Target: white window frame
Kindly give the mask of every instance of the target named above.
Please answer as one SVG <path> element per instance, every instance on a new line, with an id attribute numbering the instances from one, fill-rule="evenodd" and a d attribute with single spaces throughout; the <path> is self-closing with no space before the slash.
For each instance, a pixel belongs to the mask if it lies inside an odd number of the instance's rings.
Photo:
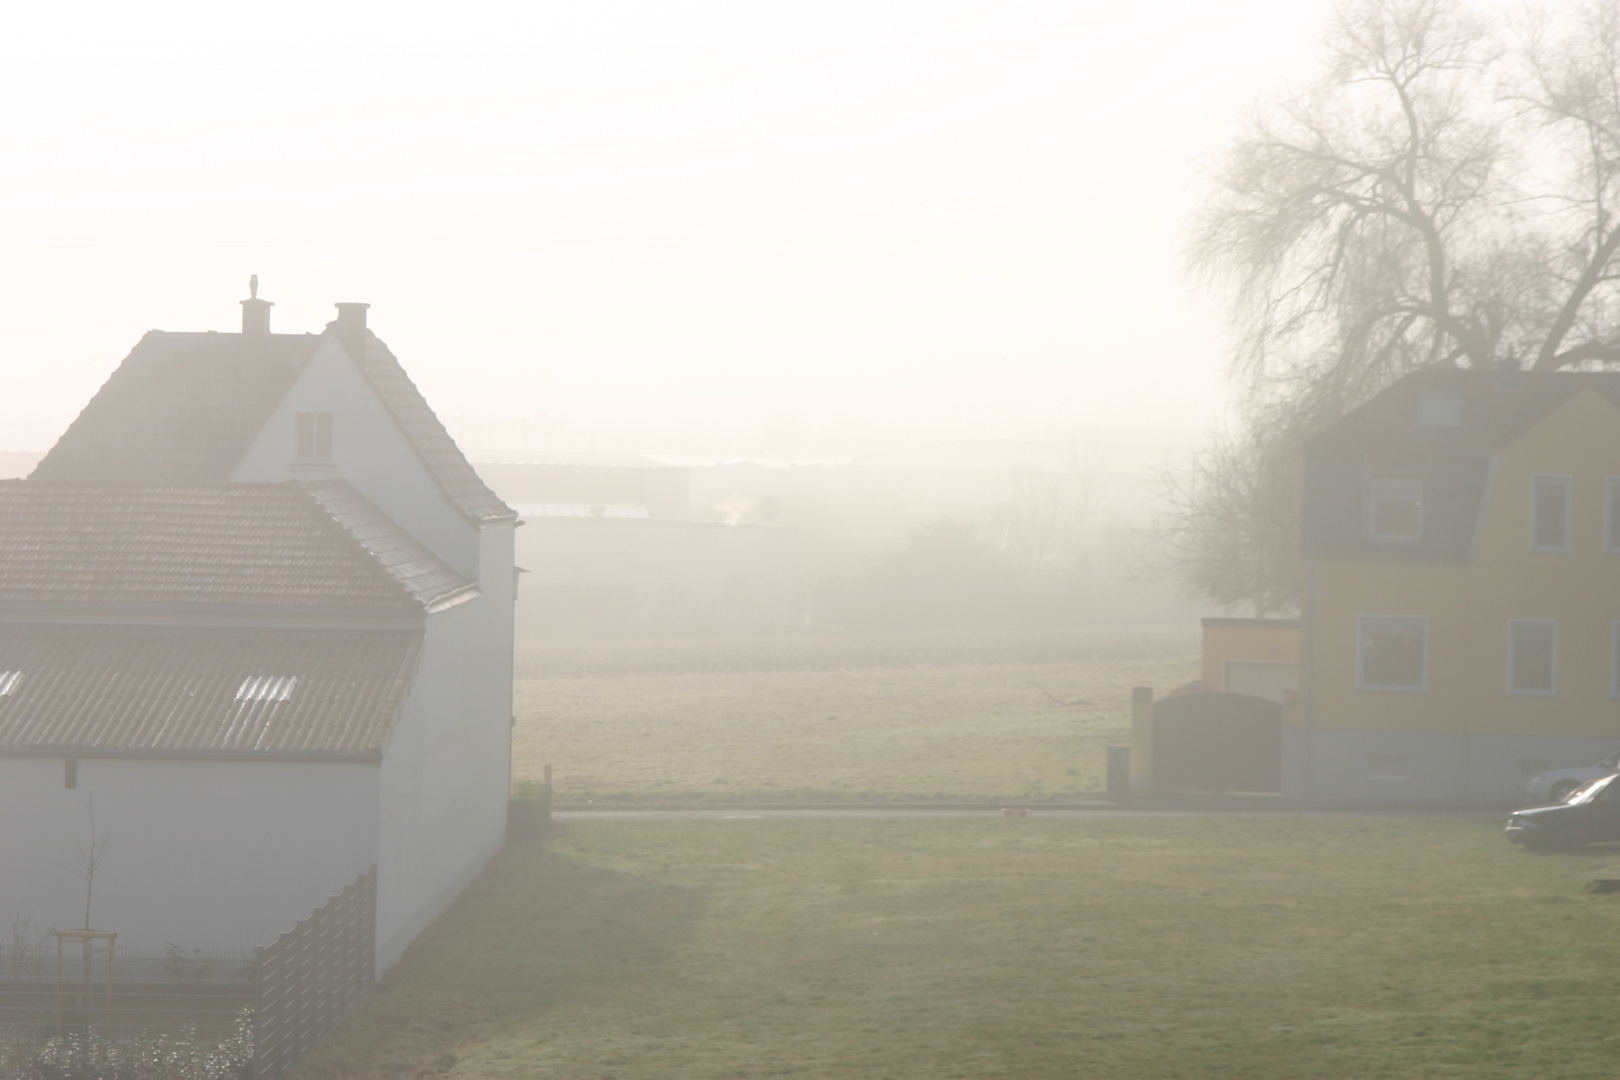
<path id="1" fill-rule="evenodd" d="M 1557 681 L 1558 624 L 1555 620 L 1533 619 L 1509 619 L 1508 624 L 1507 660 L 1506 669 L 1508 694 L 1514 696 L 1550 697 L 1556 695 Z M 1516 686 L 1515 670 L 1517 658 L 1515 628 L 1520 626 L 1543 626 L 1551 628 L 1551 646 L 1549 660 L 1549 687 L 1545 689 L 1521 689 Z"/>
<path id="2" fill-rule="evenodd" d="M 1611 623 L 1611 697 L 1620 698 L 1620 622 Z"/>
<path id="3" fill-rule="evenodd" d="M 1609 475 L 1605 482 L 1604 551 L 1610 554 L 1620 554 L 1620 535 L 1617 535 L 1617 526 L 1620 526 L 1620 513 L 1620 475 Z"/>
<path id="4" fill-rule="evenodd" d="M 1424 693 L 1427 689 L 1428 652 L 1427 646 L 1428 632 L 1428 616 L 1404 615 L 1358 615 L 1356 626 L 1356 689 L 1365 691 L 1403 693 Z M 1422 670 L 1419 684 L 1415 686 L 1394 686 L 1368 683 L 1364 676 L 1364 656 L 1363 647 L 1366 636 L 1365 625 L 1369 621 L 1405 621 L 1418 623 L 1421 628 L 1422 656 Z"/>
<path id="5" fill-rule="evenodd" d="M 1433 394 L 1420 396 L 1419 404 L 1418 426 L 1432 428 L 1461 426 L 1462 420 L 1463 402 L 1460 395 Z"/>
<path id="6" fill-rule="evenodd" d="M 329 464 L 333 461 L 333 436 L 335 425 L 332 412 L 301 411 L 296 414 L 295 449 L 295 461 L 302 463 Z M 310 453 L 305 453 L 306 421 L 309 433 Z M 321 445 L 324 426 L 325 446 Z"/>
<path id="7" fill-rule="evenodd" d="M 1567 474 L 1532 474 L 1529 495 L 1529 545 L 1532 552 L 1566 553 L 1570 550 L 1573 489 L 1572 477 Z M 1538 489 L 1543 481 L 1559 481 L 1564 490 L 1563 543 L 1557 546 L 1537 544 L 1537 532 L 1538 514 Z"/>
<path id="8" fill-rule="evenodd" d="M 1424 488 L 1422 480 L 1413 478 L 1383 477 L 1373 479 L 1369 488 L 1368 529 L 1371 539 L 1388 542 L 1412 543 L 1422 539 L 1424 520 Z M 1416 493 L 1415 503 L 1417 511 L 1417 527 L 1416 532 L 1387 534 L 1377 532 L 1379 490 L 1381 486 L 1388 490 L 1396 490 Z"/>

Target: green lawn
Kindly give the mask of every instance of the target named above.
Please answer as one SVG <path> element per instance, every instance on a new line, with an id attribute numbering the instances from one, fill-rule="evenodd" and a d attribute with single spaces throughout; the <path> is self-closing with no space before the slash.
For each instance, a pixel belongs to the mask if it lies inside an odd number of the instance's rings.
<path id="1" fill-rule="evenodd" d="M 752 798 L 812 799 L 1059 798 L 1102 789 L 1106 745 L 1128 740 L 1130 689 L 1149 684 L 1161 694 L 1198 676 L 1196 657 L 1164 659 L 900 666 L 825 670 L 643 675 L 526 679 L 516 682 L 515 776 L 537 779 L 545 762 L 553 765 L 557 796 L 560 800 Z"/>
<path id="2" fill-rule="evenodd" d="M 754 1078 L 1234 1078 L 1609 1078 L 1619 1073 L 1620 897 L 1583 894 L 1590 877 L 1620 875 L 1615 854 L 1538 857 L 1509 848 L 1494 820 L 1234 816 L 1039 820 L 595 822 L 569 824 L 551 844 L 514 846 L 414 948 L 373 997 L 305 1064 L 306 1075 L 620 1080 Z"/>

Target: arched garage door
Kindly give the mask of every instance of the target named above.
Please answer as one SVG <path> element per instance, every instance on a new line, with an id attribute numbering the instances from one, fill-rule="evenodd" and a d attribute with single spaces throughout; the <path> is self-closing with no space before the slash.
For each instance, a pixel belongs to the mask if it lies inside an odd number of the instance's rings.
<path id="1" fill-rule="evenodd" d="M 1152 785 L 1156 795 L 1183 792 L 1280 792 L 1282 706 L 1274 701 L 1239 693 L 1206 692 L 1177 695 L 1155 702 L 1153 716 Z"/>

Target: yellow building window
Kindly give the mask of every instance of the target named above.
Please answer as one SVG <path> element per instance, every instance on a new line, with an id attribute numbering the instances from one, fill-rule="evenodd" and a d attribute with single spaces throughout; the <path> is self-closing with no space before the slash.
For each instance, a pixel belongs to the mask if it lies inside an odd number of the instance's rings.
<path id="1" fill-rule="evenodd" d="M 1537 551 L 1562 552 L 1569 550 L 1569 524 L 1571 477 L 1555 475 L 1538 475 L 1532 477 L 1531 510 L 1531 549 Z"/>
<path id="2" fill-rule="evenodd" d="M 1509 692 L 1513 694 L 1532 695 L 1552 695 L 1555 691 L 1556 622 L 1543 620 L 1509 620 Z"/>
<path id="3" fill-rule="evenodd" d="M 1357 687 L 1363 690 L 1420 692 L 1426 689 L 1426 618 L 1417 616 L 1360 616 L 1358 622 Z"/>
<path id="4" fill-rule="evenodd" d="M 1386 478 L 1373 480 L 1371 492 L 1370 531 L 1372 538 L 1380 540 L 1415 540 L 1421 538 L 1423 519 L 1421 481 L 1415 479 Z"/>

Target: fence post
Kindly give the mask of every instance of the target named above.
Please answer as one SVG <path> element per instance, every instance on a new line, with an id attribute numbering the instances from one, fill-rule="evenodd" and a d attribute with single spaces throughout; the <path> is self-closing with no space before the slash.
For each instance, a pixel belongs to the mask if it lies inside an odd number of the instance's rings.
<path id="1" fill-rule="evenodd" d="M 1147 686 L 1133 687 L 1131 703 L 1131 736 L 1129 796 L 1133 799 L 1146 799 L 1152 797 L 1153 689 Z"/>
<path id="2" fill-rule="evenodd" d="M 1130 797 L 1131 748 L 1127 746 L 1108 746 L 1106 752 L 1105 797 L 1110 801 L 1122 804 L 1127 803 Z"/>

